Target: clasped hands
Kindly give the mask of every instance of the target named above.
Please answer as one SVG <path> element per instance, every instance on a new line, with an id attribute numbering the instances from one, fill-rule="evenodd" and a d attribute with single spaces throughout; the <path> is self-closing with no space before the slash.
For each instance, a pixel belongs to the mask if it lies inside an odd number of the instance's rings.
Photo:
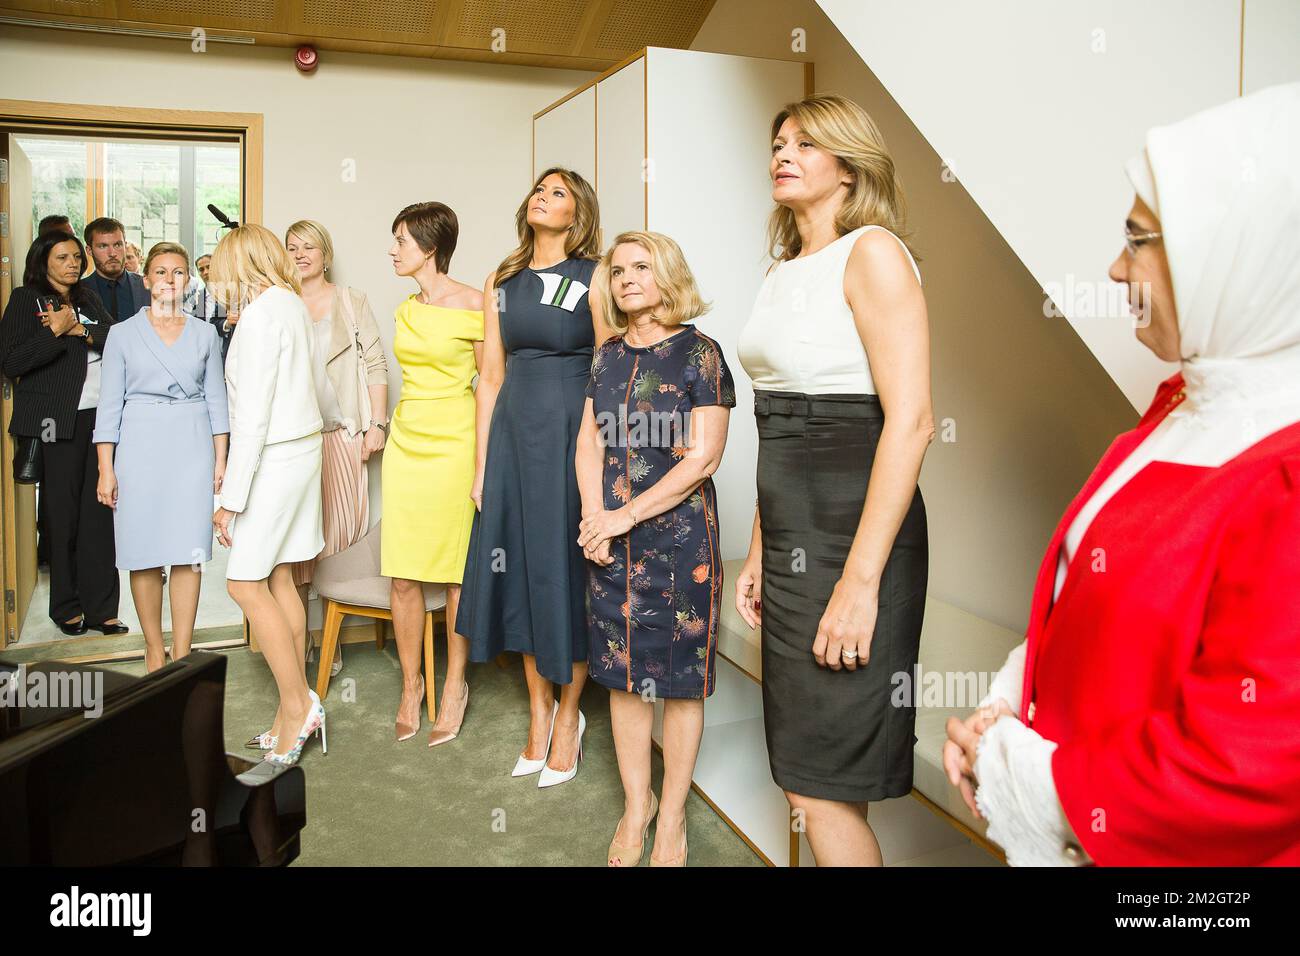
<path id="1" fill-rule="evenodd" d="M 983 818 L 976 805 L 974 796 L 978 783 L 974 770 L 977 757 L 977 748 L 984 732 L 1003 716 L 1016 717 L 1006 700 L 999 698 L 992 705 L 979 708 L 964 720 L 953 717 L 949 718 L 946 725 L 948 739 L 943 746 L 942 759 L 943 767 L 950 783 L 959 788 L 964 801 L 976 818 Z"/>
<path id="2" fill-rule="evenodd" d="M 50 329 L 54 337 L 62 337 L 80 324 L 80 319 L 71 306 L 65 304 L 56 310 L 39 312 L 42 325 Z"/>
<path id="3" fill-rule="evenodd" d="M 625 507 L 614 510 L 600 510 L 583 517 L 580 523 L 580 532 L 577 543 L 582 547 L 585 559 L 602 566 L 611 564 L 613 560 L 610 549 L 612 539 L 627 534 L 633 526 L 633 519 Z"/>

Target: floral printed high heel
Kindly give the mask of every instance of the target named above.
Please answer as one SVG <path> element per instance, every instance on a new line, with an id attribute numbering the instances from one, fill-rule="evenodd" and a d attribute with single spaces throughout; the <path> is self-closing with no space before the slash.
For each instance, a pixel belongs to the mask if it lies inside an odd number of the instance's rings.
<path id="1" fill-rule="evenodd" d="M 249 749 L 255 749 L 265 751 L 270 750 L 274 750 L 278 743 L 278 735 L 272 734 L 271 729 L 255 736 L 245 743 L 245 747 Z M 319 703 L 319 698 L 314 690 L 309 689 L 308 693 L 314 703 Z"/>
<path id="2" fill-rule="evenodd" d="M 267 750 L 273 750 L 278 743 L 278 736 L 274 735 L 269 730 L 251 738 L 245 745 L 246 748 L 266 751 Z"/>
<path id="3" fill-rule="evenodd" d="M 327 752 L 327 741 L 325 725 L 325 710 L 314 692 L 309 692 L 312 699 L 312 705 L 293 748 L 285 754 L 278 754 L 273 750 L 267 752 L 264 757 L 266 761 L 285 766 L 295 765 L 301 757 L 305 745 L 313 734 L 319 732 L 323 754 Z"/>

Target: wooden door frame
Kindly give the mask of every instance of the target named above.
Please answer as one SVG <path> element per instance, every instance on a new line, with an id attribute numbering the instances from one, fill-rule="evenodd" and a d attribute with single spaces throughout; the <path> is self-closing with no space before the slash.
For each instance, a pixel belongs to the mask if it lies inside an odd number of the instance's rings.
<path id="1" fill-rule="evenodd" d="M 263 114 L 60 103 L 0 98 L 0 134 L 25 133 L 222 142 L 239 144 L 241 152 L 241 222 L 261 223 L 263 214 Z M 16 543 L 13 539 L 13 510 L 12 447 L 9 436 L 0 429 L 0 473 L 3 477 L 3 503 L 0 509 L 0 536 L 3 542 L 3 585 L 6 590 L 17 587 Z M 17 634 L 16 611 L 9 611 L 1 601 L 5 627 L 0 631 L 0 651 L 4 648 L 11 626 Z M 14 287 L 21 283 L 19 256 L 11 254 L 10 272 Z M 246 643 L 249 629 L 246 619 L 243 628 Z M 196 632 L 194 647 L 199 647 L 200 634 Z M 7 294 L 0 306 L 7 305 Z"/>
<path id="2" fill-rule="evenodd" d="M 108 106 L 0 99 L 0 127 L 36 132 L 82 134 L 100 136 L 122 135 L 133 138 L 202 139 L 238 142 L 241 146 L 242 170 L 241 222 L 261 223 L 263 213 L 263 114 Z"/>

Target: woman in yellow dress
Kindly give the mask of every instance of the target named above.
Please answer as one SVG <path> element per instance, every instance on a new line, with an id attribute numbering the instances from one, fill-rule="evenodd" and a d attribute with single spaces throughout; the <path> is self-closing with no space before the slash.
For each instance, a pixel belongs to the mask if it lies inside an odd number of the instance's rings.
<path id="1" fill-rule="evenodd" d="M 390 578 L 393 624 L 403 676 L 403 689 L 396 720 L 396 738 L 403 741 L 418 733 L 425 679 L 421 672 L 421 647 L 425 609 L 422 582 L 439 583 L 447 587 L 448 659 L 440 711 L 429 740 L 430 747 L 456 737 L 469 696 L 464 676 L 469 642 L 454 630 L 475 505 L 470 497 L 475 471 L 475 401 L 471 383 L 481 362 L 483 331 L 483 293 L 447 275 L 459 232 L 455 212 L 440 202 L 423 202 L 404 208 L 393 222 L 394 243 L 389 252 L 397 275 L 413 278 L 421 288 L 397 307 L 394 353 L 402 369 L 402 385 L 382 468 L 381 574 Z"/>

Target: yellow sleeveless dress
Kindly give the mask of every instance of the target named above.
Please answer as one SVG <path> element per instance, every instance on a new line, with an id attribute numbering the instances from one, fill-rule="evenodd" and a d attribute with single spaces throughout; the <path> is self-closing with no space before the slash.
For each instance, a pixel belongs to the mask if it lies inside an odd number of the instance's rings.
<path id="1" fill-rule="evenodd" d="M 475 467 L 475 402 L 471 384 L 476 371 L 474 343 L 483 339 L 483 311 L 424 305 L 411 295 L 395 311 L 394 353 L 402 369 L 402 388 L 383 455 L 382 492 L 381 574 L 385 576 L 445 584 L 461 583 L 475 508 L 470 496 Z"/>

